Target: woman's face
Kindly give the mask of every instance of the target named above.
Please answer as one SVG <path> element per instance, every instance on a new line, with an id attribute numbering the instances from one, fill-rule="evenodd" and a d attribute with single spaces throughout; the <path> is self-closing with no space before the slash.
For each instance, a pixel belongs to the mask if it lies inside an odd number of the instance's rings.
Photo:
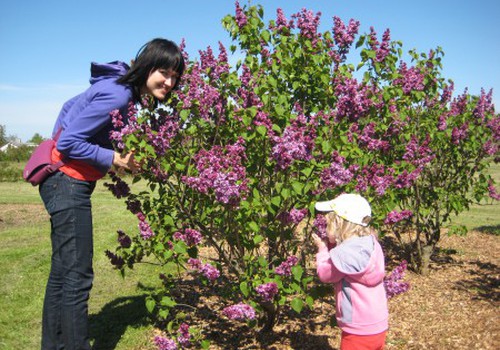
<path id="1" fill-rule="evenodd" d="M 170 91 L 175 87 L 178 78 L 178 73 L 172 69 L 166 70 L 168 69 L 159 68 L 151 72 L 147 80 L 145 85 L 142 90 L 142 94 L 148 94 L 153 96 L 159 100 L 164 100 Z"/>

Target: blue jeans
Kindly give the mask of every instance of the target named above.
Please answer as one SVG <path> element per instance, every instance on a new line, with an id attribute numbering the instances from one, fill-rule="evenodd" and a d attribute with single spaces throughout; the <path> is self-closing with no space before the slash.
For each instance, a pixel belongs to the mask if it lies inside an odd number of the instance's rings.
<path id="1" fill-rule="evenodd" d="M 95 186 L 95 182 L 80 181 L 72 178 L 61 172 L 56 172 L 44 181 L 39 188 L 40 195 L 50 216 L 51 226 L 51 240 L 52 246 L 51 269 L 46 288 L 43 310 L 42 329 L 42 350 L 70 350 L 91 349 L 90 345 L 88 321 L 88 300 L 94 277 L 92 265 L 93 249 L 91 202 L 90 198 Z"/>

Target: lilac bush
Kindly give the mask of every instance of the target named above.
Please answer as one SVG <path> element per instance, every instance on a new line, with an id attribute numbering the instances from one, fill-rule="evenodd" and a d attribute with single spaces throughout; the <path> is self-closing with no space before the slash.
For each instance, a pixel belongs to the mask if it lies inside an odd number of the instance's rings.
<path id="1" fill-rule="evenodd" d="M 311 255 L 306 245 L 312 230 L 325 237 L 325 218 L 314 213 L 313 203 L 346 192 L 358 192 L 369 200 L 373 208 L 373 225 L 383 233 L 405 229 L 414 233 L 411 242 L 399 242 L 408 253 L 408 265 L 417 271 L 426 264 L 424 250 L 432 251 L 451 215 L 463 211 L 472 203 L 488 197 L 499 199 L 495 184 L 487 172 L 490 162 L 499 158 L 500 118 L 495 112 L 490 92 L 475 96 L 464 93 L 454 97 L 453 84 L 441 76 L 442 51 L 438 48 L 427 53 L 410 52 L 410 61 L 403 60 L 402 43 L 392 40 L 388 29 L 379 38 L 373 27 L 368 34 L 358 34 L 360 24 L 355 19 L 345 23 L 335 16 L 330 31 L 318 31 L 321 14 L 305 9 L 289 16 L 278 8 L 275 19 L 265 23 L 262 6 L 241 6 L 237 1 L 235 15 L 225 17 L 222 22 L 234 44 L 228 49 L 219 42 L 218 53 L 209 47 L 194 60 L 184 53 L 188 65 L 179 88 L 163 106 L 146 100 L 138 110 L 131 105 L 127 117 L 112 113 L 115 128 L 112 134 L 117 149 L 126 151 L 133 149 L 143 171 L 133 179 L 145 183 L 146 190 L 134 194 L 116 175 L 108 186 L 116 196 L 125 199 L 127 207 L 138 219 L 138 228 L 123 229 L 117 251 L 107 255 L 122 270 L 146 259 L 156 260 L 164 269 L 161 276 L 162 289 L 148 298 L 146 307 L 173 329 L 183 323 L 175 316 L 184 301 L 174 291 L 191 277 L 200 288 L 219 289 L 220 305 L 234 305 L 212 311 L 218 315 L 262 325 L 264 330 L 271 330 L 282 309 L 290 308 L 298 313 L 314 304 L 313 275 L 307 265 Z M 358 62 L 346 62 L 356 50 L 360 53 Z M 239 60 L 232 66 L 229 57 L 237 52 Z"/>

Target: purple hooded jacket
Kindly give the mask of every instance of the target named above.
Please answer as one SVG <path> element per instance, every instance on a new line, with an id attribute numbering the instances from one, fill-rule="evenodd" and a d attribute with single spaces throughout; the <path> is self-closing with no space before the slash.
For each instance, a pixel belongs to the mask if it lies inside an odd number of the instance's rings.
<path id="1" fill-rule="evenodd" d="M 53 130 L 53 136 L 62 126 L 62 132 L 57 143 L 57 150 L 70 159 L 81 160 L 96 168 L 104 175 L 108 171 L 112 164 L 114 153 L 109 136 L 112 126 L 110 112 L 119 108 L 122 115 L 126 115 L 129 102 L 132 101 L 133 96 L 132 87 L 116 83 L 117 79 L 122 76 L 130 69 L 128 65 L 119 61 L 103 64 L 91 63 L 91 86 L 82 93 L 68 100 L 63 106 L 58 117 Z"/>
<path id="2" fill-rule="evenodd" d="M 385 266 L 382 248 L 376 238 L 372 235 L 361 237 L 351 237 L 329 251 L 326 247 L 318 251 L 316 258 L 318 276 L 322 282 L 335 284 L 336 297 L 336 317 L 338 325 L 345 332 L 358 335 L 373 335 L 381 333 L 388 329 L 388 307 L 385 289 L 383 282 L 385 274 Z"/>

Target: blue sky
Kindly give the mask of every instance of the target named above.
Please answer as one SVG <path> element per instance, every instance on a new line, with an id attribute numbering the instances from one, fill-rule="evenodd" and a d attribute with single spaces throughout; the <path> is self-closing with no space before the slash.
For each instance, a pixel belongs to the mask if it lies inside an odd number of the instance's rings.
<path id="1" fill-rule="evenodd" d="M 234 13 L 234 0 L 184 0 L 178 1 L 156 0 L 87 0 L 83 1 L 51 0 L 0 0 L 0 125 L 6 126 L 7 135 L 15 135 L 27 142 L 36 132 L 48 138 L 60 108 L 65 101 L 88 86 L 90 61 L 105 62 L 116 60 L 130 61 L 142 44 L 155 37 L 166 37 L 179 43 L 184 37 L 190 57 L 198 57 L 198 50 L 212 46 L 217 53 L 218 40 L 228 47 L 230 42 L 229 35 L 222 29 L 221 20 L 225 15 Z M 263 4 L 266 19 L 275 19 L 277 7 L 283 8 L 287 18 L 304 8 L 322 12 L 321 31 L 328 30 L 333 26 L 332 16 L 338 16 L 346 23 L 351 17 L 361 22 L 360 33 L 366 33 L 372 25 L 380 36 L 386 28 L 390 28 L 392 40 L 401 40 L 405 51 L 413 48 L 422 53 L 441 45 L 445 53 L 443 75 L 455 81 L 455 94 L 461 93 L 467 86 L 470 93 L 479 94 L 481 88 L 494 89 L 494 100 L 498 112 L 500 104 L 500 27 L 498 23 L 500 4 L 499 0 L 420 0 L 416 1 L 394 0 L 252 0 L 252 4 Z M 240 0 L 241 5 L 246 4 L 248 0 Z"/>

